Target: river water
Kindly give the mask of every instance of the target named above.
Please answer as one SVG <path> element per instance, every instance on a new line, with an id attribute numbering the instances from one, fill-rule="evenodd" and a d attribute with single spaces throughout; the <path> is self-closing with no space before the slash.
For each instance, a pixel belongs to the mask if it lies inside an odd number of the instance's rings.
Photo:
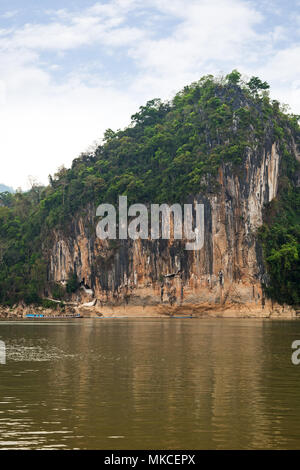
<path id="1" fill-rule="evenodd" d="M 291 364 L 292 341 L 300 338 L 300 322 L 247 319 L 125 319 L 85 319 L 81 320 L 0 322 L 0 340 L 6 344 L 6 364 L 0 364 L 0 449 L 239 449 L 277 449 L 300 448 L 300 366 Z"/>

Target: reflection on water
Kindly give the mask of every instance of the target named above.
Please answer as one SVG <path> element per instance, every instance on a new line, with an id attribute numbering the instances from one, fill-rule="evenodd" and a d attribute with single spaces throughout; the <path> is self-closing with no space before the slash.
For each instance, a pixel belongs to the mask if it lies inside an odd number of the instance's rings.
<path id="1" fill-rule="evenodd" d="M 300 448 L 300 404 L 298 399 L 300 387 L 300 368 L 291 364 L 291 342 L 300 338 L 300 323 L 296 321 L 238 320 L 213 319 L 209 320 L 185 319 L 118 319 L 110 320 L 93 319 L 56 322 L 0 322 L 0 339 L 6 343 L 6 365 L 0 365 L 0 448 L 79 449 L 171 449 Z"/>

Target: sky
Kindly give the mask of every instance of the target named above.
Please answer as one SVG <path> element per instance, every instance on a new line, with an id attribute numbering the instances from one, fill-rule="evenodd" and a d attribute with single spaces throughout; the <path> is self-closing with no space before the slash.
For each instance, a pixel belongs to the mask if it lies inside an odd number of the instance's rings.
<path id="1" fill-rule="evenodd" d="M 207 74 L 225 75 L 235 68 L 247 77 L 257 76 L 271 84 L 271 96 L 290 106 L 291 111 L 300 115 L 300 0 L 120 0 L 97 1 L 77 0 L 0 0 L 0 159 L 1 167 L 0 182 L 15 187 L 28 188 L 28 181 L 33 177 L 41 183 L 47 184 L 49 174 L 53 174 L 61 165 L 70 166 L 73 159 L 99 142 L 107 128 L 118 129 L 129 125 L 131 116 L 148 100 L 154 98 L 170 99 L 183 87 Z"/>

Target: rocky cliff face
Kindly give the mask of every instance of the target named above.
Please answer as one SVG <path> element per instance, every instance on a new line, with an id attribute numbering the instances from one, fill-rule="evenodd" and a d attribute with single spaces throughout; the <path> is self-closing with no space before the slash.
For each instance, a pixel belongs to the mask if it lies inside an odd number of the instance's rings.
<path id="1" fill-rule="evenodd" d="M 185 251 L 183 241 L 174 240 L 100 241 L 96 236 L 95 207 L 88 207 L 85 215 L 73 220 L 68 236 L 58 230 L 54 234 L 54 241 L 50 251 L 48 277 L 50 281 L 65 282 L 71 271 L 75 271 L 79 279 L 86 287 L 79 290 L 81 301 L 88 301 L 93 296 L 97 301 L 97 311 L 102 312 L 117 311 L 121 309 L 139 312 L 152 311 L 167 313 L 181 312 L 186 313 L 217 312 L 222 313 L 242 310 L 246 312 L 268 312 L 270 307 L 263 297 L 261 284 L 264 274 L 261 250 L 255 235 L 258 228 L 262 223 L 264 204 L 272 200 L 277 195 L 280 163 L 280 152 L 274 143 L 270 143 L 260 155 L 250 151 L 242 168 L 237 175 L 229 164 L 224 164 L 219 170 L 218 180 L 221 189 L 215 194 L 197 195 L 193 200 L 205 206 L 205 239 L 203 248 L 198 251 Z M 93 295 L 87 291 L 87 286 L 93 290 Z"/>

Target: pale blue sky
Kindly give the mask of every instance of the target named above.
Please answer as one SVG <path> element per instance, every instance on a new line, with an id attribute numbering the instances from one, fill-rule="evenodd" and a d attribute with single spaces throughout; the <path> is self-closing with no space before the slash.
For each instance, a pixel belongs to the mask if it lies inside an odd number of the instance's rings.
<path id="1" fill-rule="evenodd" d="M 271 84 L 274 97 L 290 105 L 294 112 L 300 113 L 300 0 L 281 1 L 277 0 L 249 1 L 237 0 L 112 0 L 105 2 L 74 0 L 0 0 L 0 113 L 1 137 L 0 142 L 1 182 L 9 185 L 26 187 L 28 175 L 33 175 L 45 184 L 49 173 L 53 173 L 61 163 L 68 166 L 75 157 L 101 136 L 106 128 L 121 128 L 129 123 L 131 114 L 148 99 L 155 97 L 169 98 L 185 85 L 207 73 L 226 74 L 236 67 L 246 76 L 257 75 Z"/>

